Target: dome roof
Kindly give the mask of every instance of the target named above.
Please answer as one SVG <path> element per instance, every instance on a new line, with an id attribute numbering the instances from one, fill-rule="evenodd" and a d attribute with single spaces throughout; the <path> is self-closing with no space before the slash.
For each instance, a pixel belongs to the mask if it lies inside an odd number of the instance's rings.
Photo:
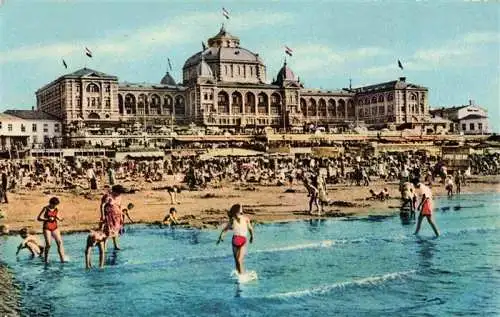
<path id="1" fill-rule="evenodd" d="M 276 84 L 280 85 L 285 81 L 298 81 L 297 78 L 291 68 L 287 66 L 287 64 L 285 60 L 284 64 L 278 73 L 275 83 Z"/>
<path id="2" fill-rule="evenodd" d="M 239 46 L 239 38 L 228 33 L 223 25 L 218 34 L 208 40 L 209 47 L 195 54 L 186 60 L 183 68 L 187 68 L 191 66 L 199 64 L 203 56 L 206 61 L 210 64 L 217 62 L 230 62 L 255 64 L 259 64 L 263 65 L 263 62 L 259 55 Z"/>
<path id="3" fill-rule="evenodd" d="M 202 56 L 201 62 L 198 64 L 197 69 L 197 73 L 198 77 L 213 78 L 213 74 L 212 70 L 209 65 L 205 62 L 204 58 Z"/>
<path id="4" fill-rule="evenodd" d="M 160 84 L 165 85 L 170 85 L 175 86 L 176 84 L 174 79 L 170 74 L 168 71 L 167 72 L 162 79 L 161 78 Z"/>

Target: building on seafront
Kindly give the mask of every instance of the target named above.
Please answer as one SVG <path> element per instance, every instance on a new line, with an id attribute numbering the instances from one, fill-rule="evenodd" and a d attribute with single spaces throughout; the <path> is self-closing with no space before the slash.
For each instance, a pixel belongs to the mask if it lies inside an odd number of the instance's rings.
<path id="1" fill-rule="evenodd" d="M 489 124 L 487 110 L 475 104 L 474 100 L 469 100 L 469 104 L 465 105 L 449 107 L 443 107 L 429 110 L 432 116 L 439 116 L 449 120 L 453 123 L 450 127 L 450 131 L 467 135 L 488 134 L 492 132 Z"/>
<path id="2" fill-rule="evenodd" d="M 40 111 L 30 110 L 8 110 L 0 114 L 0 150 L 8 150 L 32 148 L 45 148 L 60 147 L 62 144 L 62 127 L 59 119 L 49 114 Z"/>
<path id="3" fill-rule="evenodd" d="M 232 35 L 222 26 L 219 32 L 207 41 L 208 45 L 187 59 L 182 68 L 184 78 L 178 84 L 168 71 L 157 84 L 144 84 L 119 82 L 118 77 L 90 69 L 84 68 L 60 77 L 36 91 L 37 109 L 60 118 L 67 136 L 98 128 L 102 130 L 137 129 L 146 132 L 179 125 L 195 124 L 207 128 L 213 127 L 244 132 L 248 130 L 254 131 L 268 127 L 278 130 L 292 131 L 313 125 L 345 131 L 356 126 L 365 126 L 369 128 L 411 128 L 424 125 L 429 121 L 428 88 L 408 83 L 404 77 L 391 81 L 368 86 L 335 90 L 327 90 L 306 88 L 285 60 L 274 80 L 268 81 L 265 64 L 260 55 L 241 46 L 239 38 Z"/>

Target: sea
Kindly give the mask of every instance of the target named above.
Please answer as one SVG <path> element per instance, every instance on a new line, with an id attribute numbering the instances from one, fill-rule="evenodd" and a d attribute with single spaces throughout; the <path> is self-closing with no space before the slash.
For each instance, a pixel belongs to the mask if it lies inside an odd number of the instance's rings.
<path id="1" fill-rule="evenodd" d="M 391 216 L 372 215 L 265 224 L 255 226 L 255 240 L 248 248 L 245 264 L 247 270 L 255 272 L 255 279 L 244 281 L 235 276 L 230 236 L 217 246 L 218 231 L 139 225 L 128 226 L 121 240 L 122 251 L 115 251 L 109 245 L 105 269 L 84 270 L 85 233 L 68 234 L 63 237 L 70 263 L 59 264 L 55 246 L 51 249 L 50 264 L 44 265 L 40 258 L 31 258 L 27 250 L 16 257 L 15 252 L 21 238 L 13 236 L 0 240 L 0 313 L 4 316 L 298 316 L 500 316 L 500 194 L 458 195 L 450 199 L 445 197 L 436 199 L 435 220 L 442 234 L 437 239 L 425 219 L 420 234 L 414 236 L 415 224 L 402 221 L 398 213 Z M 97 266 L 98 254 L 95 249 L 92 262 Z"/>

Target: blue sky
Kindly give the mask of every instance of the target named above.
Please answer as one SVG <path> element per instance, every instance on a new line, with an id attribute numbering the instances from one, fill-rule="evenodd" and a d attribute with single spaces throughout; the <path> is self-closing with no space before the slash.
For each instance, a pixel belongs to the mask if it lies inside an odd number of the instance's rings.
<path id="1" fill-rule="evenodd" d="M 267 66 L 267 79 L 273 79 L 283 62 L 285 44 L 294 50 L 294 56 L 289 59 L 289 65 L 308 88 L 347 88 L 351 77 L 354 86 L 384 82 L 406 75 L 408 81 L 429 87 L 430 93 L 429 100 L 432 107 L 466 104 L 469 99 L 488 109 L 493 130 L 500 133 L 500 95 L 500 7 L 497 3 L 480 1 L 451 2 L 353 1 L 141 1 L 80 1 L 64 0 L 42 1 L 4 0 L 0 10 L 0 111 L 13 108 L 29 108 L 36 105 L 35 90 L 61 75 L 85 66 L 119 77 L 120 81 L 157 83 L 167 70 L 167 58 L 171 59 L 176 80 L 181 81 L 181 67 L 187 58 L 201 49 L 201 42 L 216 34 L 224 21 L 230 33 L 240 37 L 241 46 L 260 54 Z M 230 20 L 225 20 L 220 10 L 224 6 L 231 14 Z M 91 60 L 84 55 L 84 47 L 92 49 L 94 56 Z M 405 67 L 402 72 L 396 65 L 399 58 Z M 68 71 L 62 65 L 61 58 L 67 61 Z"/>

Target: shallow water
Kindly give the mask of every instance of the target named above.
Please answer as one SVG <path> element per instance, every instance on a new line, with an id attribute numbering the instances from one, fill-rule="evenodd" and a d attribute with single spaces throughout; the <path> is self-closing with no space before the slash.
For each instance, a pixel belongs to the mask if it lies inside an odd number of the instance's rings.
<path id="1" fill-rule="evenodd" d="M 500 194 L 488 194 L 438 200 L 437 207 L 452 207 L 436 213 L 436 221 L 443 235 L 435 240 L 429 225 L 424 221 L 420 237 L 413 236 L 414 225 L 403 225 L 398 217 L 371 217 L 318 220 L 263 225 L 256 227 L 256 239 L 249 249 L 246 266 L 258 274 L 258 280 L 240 284 L 231 275 L 233 264 L 229 236 L 217 247 L 215 243 L 219 232 L 139 226 L 129 227 L 122 239 L 123 251 L 107 253 L 107 268 L 85 272 L 83 253 L 85 235 L 77 234 L 64 236 L 65 248 L 72 261 L 63 265 L 57 263 L 56 249 L 51 250 L 51 264 L 46 267 L 37 259 L 31 259 L 26 252 L 15 258 L 15 248 L 21 239 L 11 236 L 0 248 L 0 256 L 13 270 L 21 292 L 21 314 L 29 316 L 82 316 L 106 314 L 110 316 L 359 316 L 500 316 L 500 241 Z M 459 204 L 469 208 L 454 209 Z M 96 264 L 98 256 L 96 251 L 93 255 Z"/>

